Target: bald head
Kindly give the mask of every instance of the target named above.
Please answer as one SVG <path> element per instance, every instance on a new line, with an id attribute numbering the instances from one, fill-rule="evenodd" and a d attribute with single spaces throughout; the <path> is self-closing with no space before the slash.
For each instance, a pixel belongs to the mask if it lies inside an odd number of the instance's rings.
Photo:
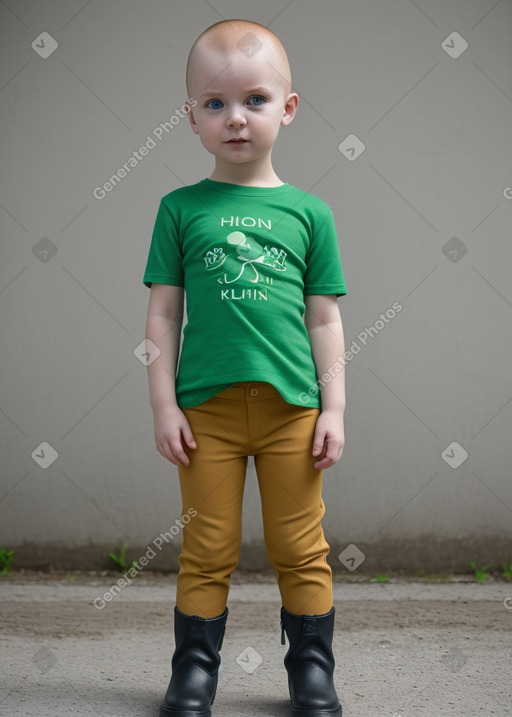
<path id="1" fill-rule="evenodd" d="M 269 69 L 274 75 L 275 79 L 282 87 L 285 94 L 291 93 L 291 71 L 285 50 L 279 39 L 267 27 L 251 21 L 235 19 L 218 22 L 206 29 L 196 40 L 190 51 L 186 71 L 186 84 L 189 97 L 199 96 L 213 78 L 207 70 L 215 67 L 222 72 L 222 61 L 226 66 L 235 62 L 242 71 L 244 66 L 248 68 L 257 60 L 259 65 L 268 73 Z"/>

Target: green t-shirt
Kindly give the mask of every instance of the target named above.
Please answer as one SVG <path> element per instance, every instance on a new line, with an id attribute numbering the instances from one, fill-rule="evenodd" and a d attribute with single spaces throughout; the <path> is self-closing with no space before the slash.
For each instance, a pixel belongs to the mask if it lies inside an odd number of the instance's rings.
<path id="1" fill-rule="evenodd" d="M 194 407 L 238 381 L 263 381 L 272 384 L 289 404 L 304 405 L 300 398 L 317 379 L 309 338 L 303 319 L 305 309 L 304 296 L 318 294 L 345 295 L 346 289 L 332 211 L 321 199 L 286 183 L 277 187 L 263 188 L 238 185 L 204 179 L 197 184 L 176 189 L 162 198 L 155 223 L 143 282 L 150 288 L 152 282 L 185 287 L 187 317 L 176 380 L 177 401 L 181 408 Z M 320 407 L 318 392 L 306 405 Z"/>

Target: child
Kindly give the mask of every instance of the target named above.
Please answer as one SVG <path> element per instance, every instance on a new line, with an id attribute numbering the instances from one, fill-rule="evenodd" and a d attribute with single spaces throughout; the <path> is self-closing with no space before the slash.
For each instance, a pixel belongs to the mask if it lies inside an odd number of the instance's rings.
<path id="1" fill-rule="evenodd" d="M 157 451 L 178 467 L 184 513 L 193 515 L 184 529 L 175 610 L 175 644 L 171 680 L 159 716 L 208 717 L 215 697 L 231 575 L 237 566 L 241 541 L 241 515 L 247 456 L 254 455 L 261 497 L 265 541 L 269 559 L 276 571 L 282 601 L 281 625 L 290 642 L 285 659 L 293 714 L 308 717 L 342 716 L 333 681 L 334 660 L 332 650 L 334 618 L 331 571 L 326 559 L 329 549 L 320 524 L 325 510 L 321 495 L 323 471 L 340 459 L 344 441 L 344 337 L 336 298 L 346 291 L 332 213 L 323 201 L 280 180 L 272 166 L 271 153 L 280 127 L 290 124 L 298 106 L 298 94 L 291 92 L 291 75 L 286 53 L 276 36 L 261 24 L 233 19 L 210 26 L 194 43 L 187 64 L 188 116 L 192 129 L 216 161 L 211 177 L 163 196 L 156 219 L 144 280 L 151 289 L 146 336 L 161 352 L 147 369 Z M 185 291 L 187 319 L 177 372 Z"/>

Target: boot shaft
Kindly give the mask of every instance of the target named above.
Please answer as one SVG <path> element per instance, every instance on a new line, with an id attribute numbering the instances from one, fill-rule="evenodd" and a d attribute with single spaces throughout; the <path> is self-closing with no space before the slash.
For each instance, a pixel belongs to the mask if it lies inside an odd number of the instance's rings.
<path id="1" fill-rule="evenodd" d="M 285 665 L 288 671 L 293 670 L 294 666 L 307 662 L 312 662 L 320 666 L 327 672 L 333 674 L 335 662 L 332 650 L 332 644 L 334 629 L 335 612 L 334 607 L 327 613 L 323 615 L 295 615 L 286 611 L 283 606 L 281 610 L 281 622 L 282 630 L 287 634 L 289 642 L 289 648 L 284 659 Z"/>
<path id="2" fill-rule="evenodd" d="M 222 646 L 228 612 L 227 607 L 223 614 L 217 617 L 209 619 L 193 616 L 184 615 L 175 607 L 175 638 L 176 646 L 172 661 L 173 672 L 183 664 L 193 662 L 199 664 L 207 671 L 211 673 L 218 668 L 220 661 L 219 652 Z"/>

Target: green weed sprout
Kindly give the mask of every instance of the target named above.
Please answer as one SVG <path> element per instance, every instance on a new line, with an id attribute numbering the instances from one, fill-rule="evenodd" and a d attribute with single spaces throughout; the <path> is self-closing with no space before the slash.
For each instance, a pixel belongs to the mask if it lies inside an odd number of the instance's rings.
<path id="1" fill-rule="evenodd" d="M 15 552 L 14 550 L 8 551 L 4 549 L 0 549 L 0 576 L 3 576 L 7 574 L 10 568 Z"/>
<path id="2" fill-rule="evenodd" d="M 476 581 L 482 583 L 486 581 L 489 576 L 490 565 L 479 567 L 476 565 L 475 561 L 471 561 L 470 565 L 473 569 L 476 579 Z"/>
<path id="3" fill-rule="evenodd" d="M 390 578 L 385 574 L 380 574 L 374 578 L 370 578 L 370 582 L 385 583 L 389 582 Z"/>
<path id="4" fill-rule="evenodd" d="M 108 556 L 115 570 L 122 572 L 126 572 L 132 568 L 137 567 L 137 562 L 133 561 L 130 565 L 126 561 L 126 554 L 128 546 L 123 544 L 120 553 L 119 557 L 113 552 L 109 553 Z"/>
<path id="5" fill-rule="evenodd" d="M 507 565 L 506 563 L 503 563 L 502 568 L 502 576 L 507 579 L 511 579 L 512 577 L 512 564 Z"/>

